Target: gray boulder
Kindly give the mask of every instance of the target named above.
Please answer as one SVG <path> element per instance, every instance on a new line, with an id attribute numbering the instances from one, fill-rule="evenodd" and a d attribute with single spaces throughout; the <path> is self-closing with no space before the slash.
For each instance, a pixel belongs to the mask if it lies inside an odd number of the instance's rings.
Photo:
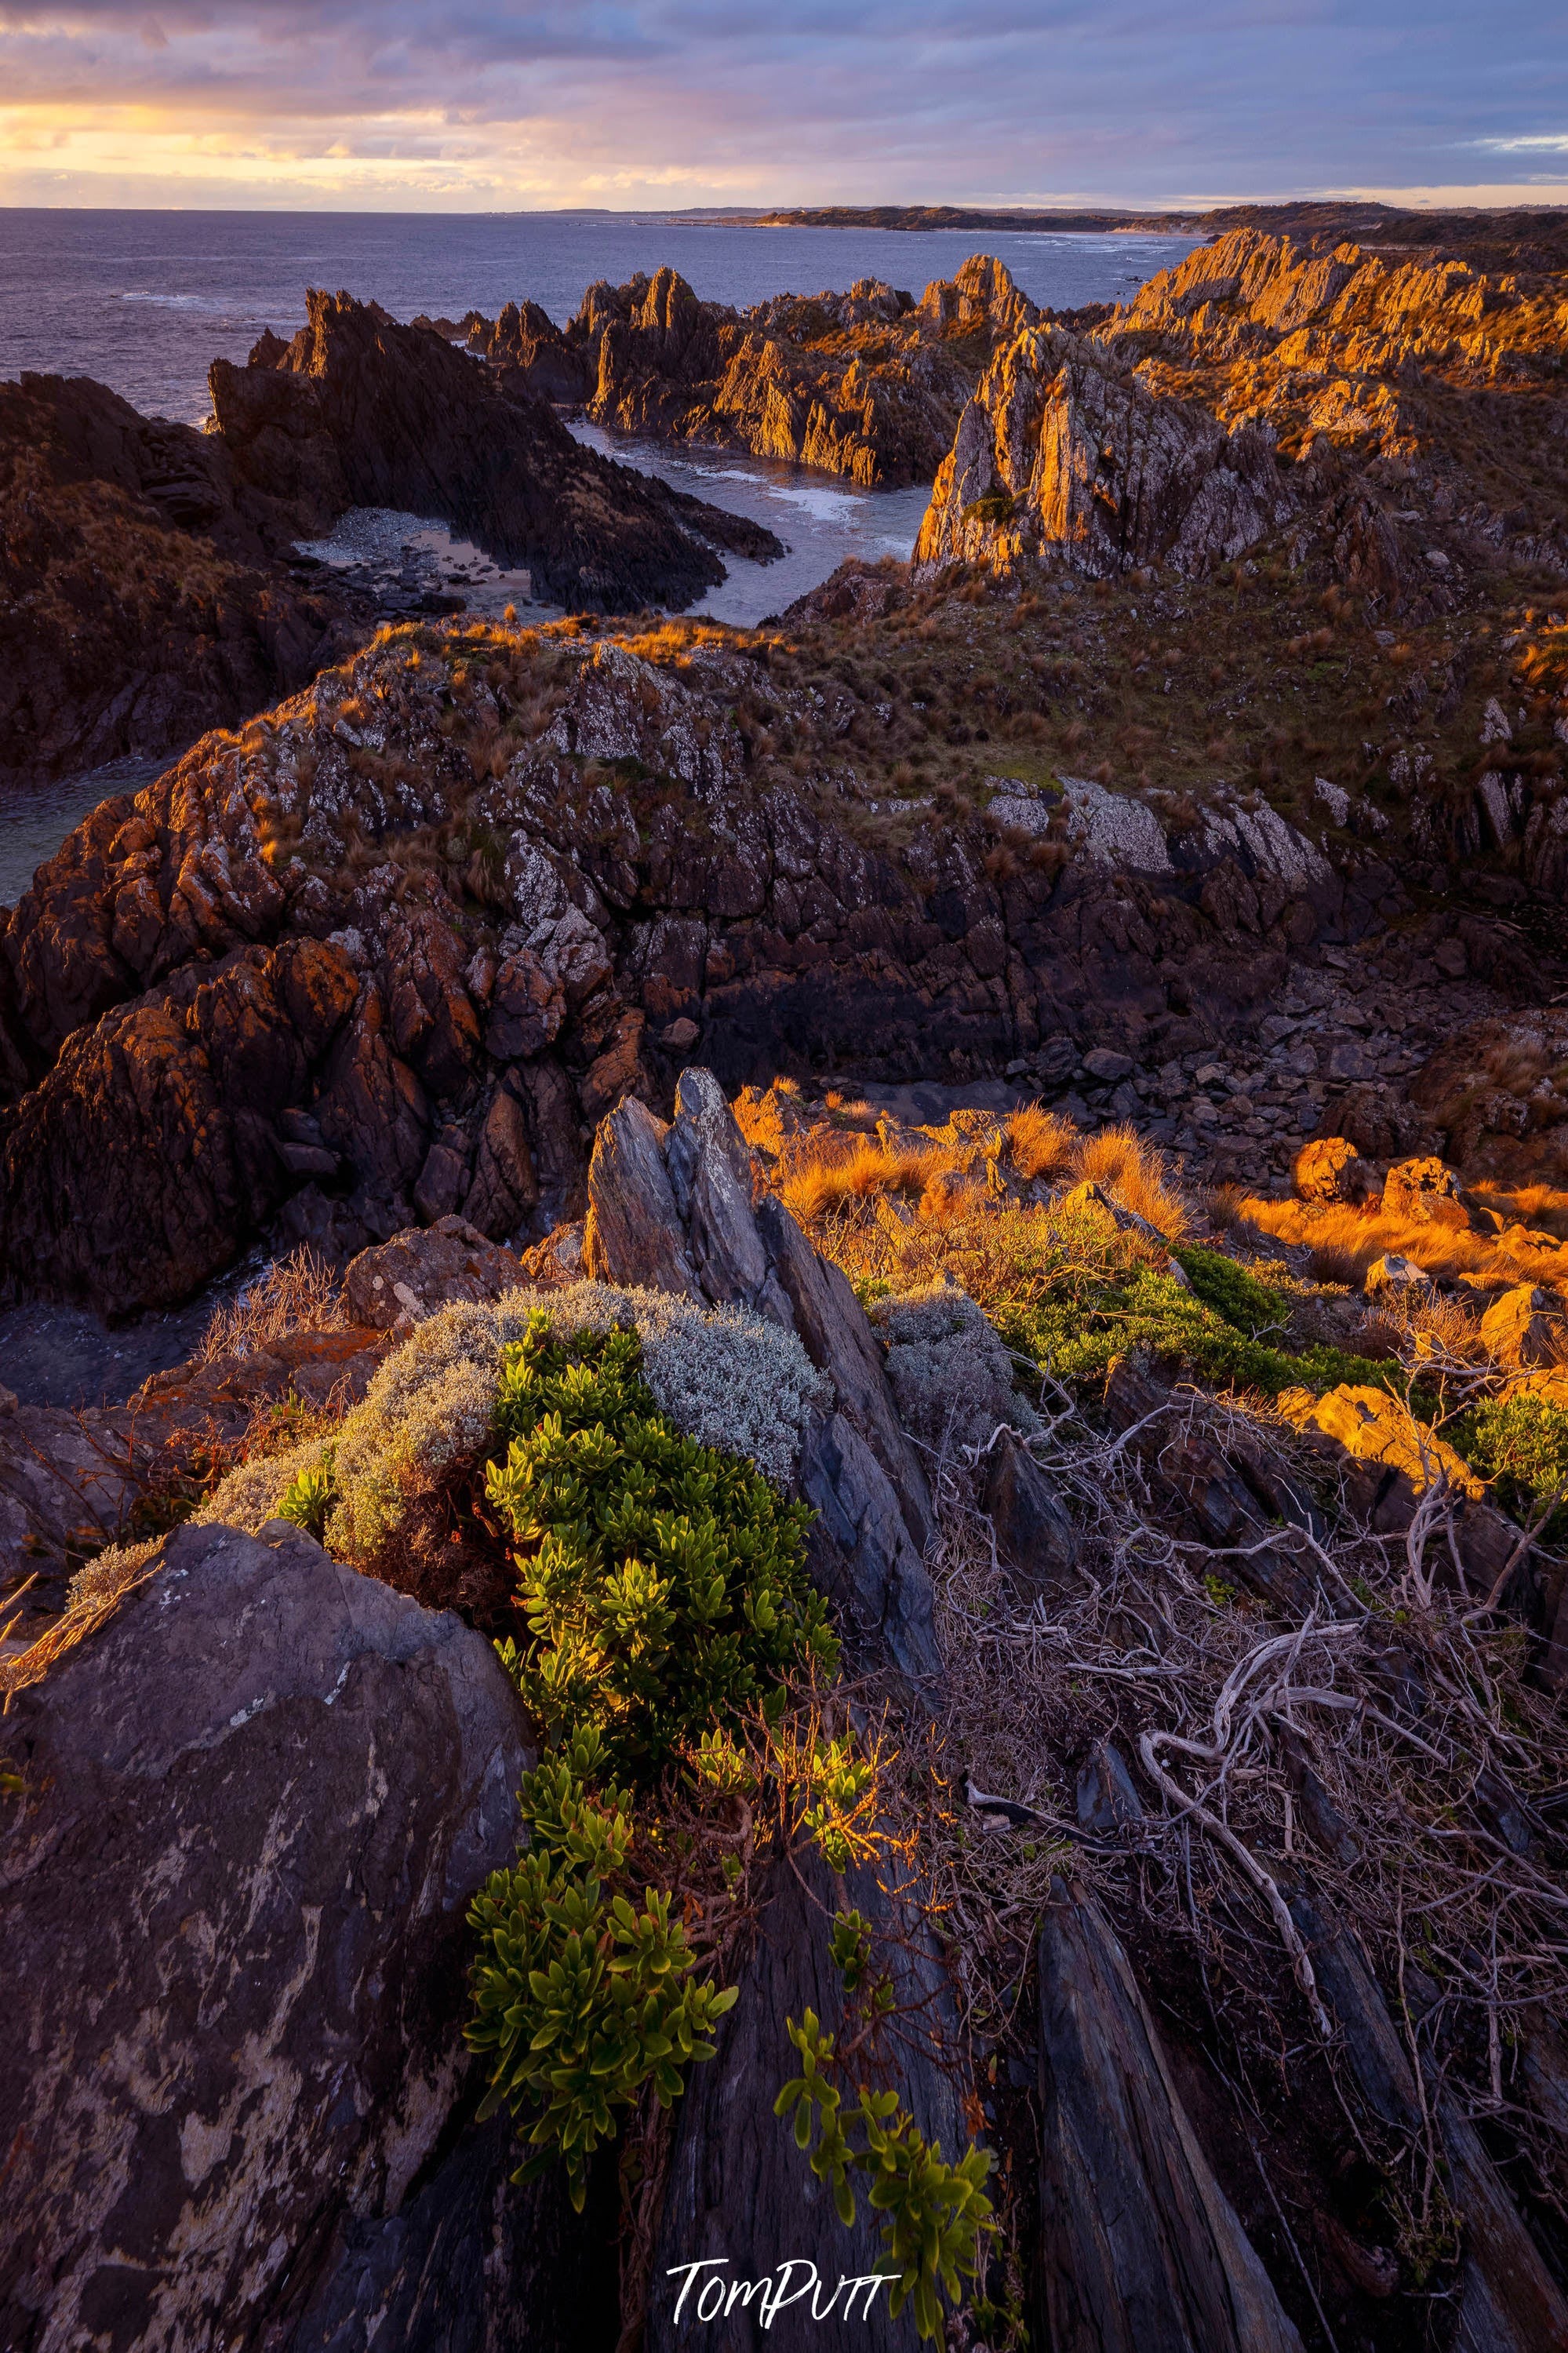
<path id="1" fill-rule="evenodd" d="M 342 2323 L 301 2341 L 356 2344 L 352 2310 L 374 2243 L 420 2188 L 402 2231 L 380 2244 L 380 2306 L 413 2295 L 388 2250 L 432 2243 L 430 2184 L 458 2157 L 478 2176 L 434 2200 L 475 2249 L 441 2334 L 415 2332 L 421 2344 L 496 2344 L 484 2263 L 490 2231 L 468 2227 L 515 2159 L 495 2135 L 479 2158 L 459 2131 L 468 2069 L 461 2039 L 470 1896 L 517 1844 L 516 1785 L 530 1761 L 520 1704 L 489 1643 L 465 1627 L 337 1564 L 288 1523 L 270 1522 L 258 1539 L 222 1526 L 188 1527 L 172 1538 L 152 1579 L 10 1707 L 2 1746 L 26 1786 L 0 1813 L 0 1943 L 7 1960 L 0 2056 L 8 2114 L 5 2232 L 0 2235 L 0 2342 L 46 2353 L 67 2348 L 281 2348 L 309 2306 Z"/>

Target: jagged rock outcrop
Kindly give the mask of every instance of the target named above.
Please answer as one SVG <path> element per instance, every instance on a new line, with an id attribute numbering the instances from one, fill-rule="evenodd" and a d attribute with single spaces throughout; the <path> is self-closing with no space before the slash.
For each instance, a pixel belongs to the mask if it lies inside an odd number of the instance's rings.
<path id="1" fill-rule="evenodd" d="M 340 658 L 364 628 L 354 598 L 301 580 L 287 569 L 287 517 L 237 474 L 222 445 L 184 425 L 143 417 L 116 395 L 90 379 L 26 375 L 0 388 L 0 777 L 92 766 L 128 754 L 159 756 L 214 724 L 231 724 L 305 682 L 323 661 Z"/>
<path id="2" fill-rule="evenodd" d="M 674 1121 L 668 1126 L 634 1097 L 602 1123 L 590 1167 L 584 1263 L 588 1275 L 610 1283 L 667 1290 L 695 1300 L 748 1308 L 796 1333 L 812 1361 L 832 1382 L 837 1409 L 812 1419 L 796 1472 L 799 1490 L 816 1514 L 810 1542 L 813 1574 L 839 1604 L 848 1631 L 915 1685 L 940 1674 L 930 1580 L 921 1559 L 932 1529 L 931 1494 L 916 1452 L 900 1420 L 878 1343 L 845 1276 L 810 1246 L 786 1207 L 757 1186 L 748 1146 L 711 1072 L 688 1068 L 677 1087 Z"/>
<path id="3" fill-rule="evenodd" d="M 1568 331 L 1558 288 L 1522 286 L 1514 275 L 1490 275 L 1455 255 L 1395 260 L 1346 241 L 1328 246 L 1242 227 L 1194 249 L 1178 265 L 1152 278 L 1106 327 L 1108 339 L 1127 340 L 1149 361 L 1203 371 L 1220 415 L 1234 418 L 1269 413 L 1285 438 L 1372 445 L 1383 456 L 1408 455 L 1438 424 L 1423 379 L 1478 391 L 1547 375 Z"/>
<path id="4" fill-rule="evenodd" d="M 1289 523 L 1290 556 L 1391 611 L 1427 615 L 1450 608 L 1470 573 L 1492 567 L 1501 548 L 1561 572 L 1568 563 L 1558 482 L 1561 408 L 1550 396 L 1568 343 L 1568 309 L 1552 275 L 1527 285 L 1454 258 L 1394 262 L 1345 242 L 1329 248 L 1245 226 L 1197 248 L 1083 335 L 1037 323 L 997 351 L 943 462 L 918 548 L 922 565 L 977 562 L 1008 572 L 1033 561 L 1060 559 L 1092 575 L 1160 564 L 1189 575 L 1237 559 Z M 1502 478 L 1521 494 L 1500 513 L 1489 504 Z"/>
<path id="5" fill-rule="evenodd" d="M 725 576 L 715 545 L 763 560 L 783 551 L 772 533 L 613 463 L 573 439 L 546 406 L 514 385 L 506 388 L 431 331 L 397 324 L 375 307 L 312 289 L 307 296 L 308 322 L 280 355 L 269 351 L 244 369 L 216 360 L 209 377 L 217 430 L 239 476 L 322 527 L 351 504 L 393 507 L 443 519 L 505 565 L 528 567 L 537 595 L 583 609 L 628 609 L 649 604 L 682 605 Z"/>
<path id="6" fill-rule="evenodd" d="M 1054 559 L 1093 577 L 1153 564 L 1196 575 L 1240 556 L 1289 516 L 1294 502 L 1279 472 L 1272 435 L 1265 426 L 1226 427 L 1195 403 L 1155 396 L 1104 350 L 1058 327 L 1031 328 L 999 353 L 963 414 L 952 448 L 940 470 L 915 550 L 917 567 L 982 561 L 1002 570 Z"/>
<path id="7" fill-rule="evenodd" d="M 22 1782 L 0 1824 L 0 1908 L 9 1984 L 4 2027 L 9 2137 L 0 2336 L 44 2353 L 85 2340 L 117 2345 L 360 2348 L 375 2335 L 377 2309 L 428 2314 L 431 2273 L 447 2282 L 440 2337 L 414 2332 L 406 2342 L 517 2346 L 509 2306 L 531 2311 L 530 2347 L 564 2342 L 574 2272 L 555 2183 L 530 2194 L 505 2187 L 516 2158 L 504 2133 L 464 2131 L 463 1968 L 468 1897 L 515 1846 L 517 1780 L 531 1760 L 518 1701 L 489 1645 L 468 1630 L 331 1562 L 302 1532 L 274 1522 L 259 1539 L 215 1526 L 182 1530 L 148 1581 L 8 1708 L 5 1752 Z M 526 2257 L 508 2277 L 494 2261 L 498 2214 L 503 2246 Z"/>
<path id="8" fill-rule="evenodd" d="M 1284 953 L 1328 925 L 1356 932 L 1389 897 L 1392 876 L 1371 864 L 1345 881 L 1271 811 L 1224 819 L 1153 878 L 1108 847 L 1102 862 L 992 860 L 994 831 L 934 821 L 899 849 L 839 822 L 814 777 L 849 779 L 867 703 L 831 671 L 803 674 L 723 640 L 659 659 L 569 632 L 512 639 L 454 629 L 383 641 L 241 734 L 206 742 L 141 796 L 102 803 L 45 866 L 4 927 L 0 970 L 0 1264 L 12 1289 L 84 1297 L 114 1311 L 184 1298 L 272 1218 L 342 1259 L 421 1219 L 459 1214 L 493 1241 L 533 1240 L 584 1208 L 584 1130 L 630 1093 L 661 1104 L 695 1051 L 728 1086 L 844 1062 L 869 1073 L 995 1070 L 1067 1027 L 1142 1033 L 1196 1002 L 1258 1003 L 1277 985 Z M 809 754 L 806 781 L 763 764 L 758 699 Z"/>
<path id="9" fill-rule="evenodd" d="M 745 311 L 703 301 L 668 267 L 617 288 L 596 282 L 568 327 L 558 331 L 536 304 L 509 304 L 495 321 L 471 326 L 467 343 L 496 366 L 503 381 L 546 400 L 584 406 L 595 422 L 625 431 L 737 448 L 844 474 L 868 487 L 919 481 L 935 471 L 982 367 L 998 343 L 1040 318 L 1002 262 L 974 255 L 951 280 L 932 281 L 921 301 L 874 280 L 858 280 L 847 293 L 773 297 Z"/>

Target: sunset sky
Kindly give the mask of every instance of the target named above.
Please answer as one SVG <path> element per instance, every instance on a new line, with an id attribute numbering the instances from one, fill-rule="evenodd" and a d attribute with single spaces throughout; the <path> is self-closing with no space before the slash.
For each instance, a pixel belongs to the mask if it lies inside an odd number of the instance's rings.
<path id="1" fill-rule="evenodd" d="M 798 0 L 787 7 L 703 0 L 578 0 L 578 5 L 487 5 L 484 0 L 256 0 L 250 6 L 0 0 L 0 200 L 6 203 L 477 209 L 858 201 L 1191 201 L 1350 191 L 1434 199 L 1568 201 L 1568 50 L 1563 9 L 1546 0 L 1194 0 L 1185 7 L 1132 0 Z"/>

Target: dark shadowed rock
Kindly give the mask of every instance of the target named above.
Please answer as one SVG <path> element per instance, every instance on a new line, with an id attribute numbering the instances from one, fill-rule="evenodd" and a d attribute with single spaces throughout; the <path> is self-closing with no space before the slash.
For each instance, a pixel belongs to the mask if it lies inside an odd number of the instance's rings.
<path id="1" fill-rule="evenodd" d="M 237 723 L 341 655 L 372 626 L 358 599 L 336 585 L 304 587 L 286 567 L 290 530 L 275 502 L 239 479 L 221 443 L 187 425 L 142 417 L 107 387 L 86 378 L 26 374 L 0 388 L 0 609 L 5 612 L 5 659 L 0 666 L 0 776 L 87 769 L 121 756 L 173 754 L 209 726 Z"/>
<path id="2" fill-rule="evenodd" d="M 1077 1577 L 1079 1545 L 1073 1524 L 1052 1482 L 1019 1440 L 1003 1427 L 984 1461 L 983 1501 L 994 1530 L 998 1556 L 1025 1595 L 1058 1594 Z"/>
<path id="3" fill-rule="evenodd" d="M 395 2215 L 353 2222 L 341 2229 L 309 2306 L 286 2339 L 286 2353 L 370 2353 L 395 2347 L 411 2353 L 609 2353 L 617 2335 L 616 2272 L 589 2218 L 572 2214 L 561 2168 L 535 2185 L 521 2189 L 509 2178 L 525 2155 L 504 2116 L 465 2132 L 452 2151 L 434 2166 Z"/>
<path id="4" fill-rule="evenodd" d="M 1536 2348 L 1568 2346 L 1568 2304 L 1542 2258 L 1509 2189 L 1472 2125 L 1433 2073 L 1425 2102 L 1417 2090 L 1404 2037 L 1395 2026 L 1359 1939 L 1302 1881 L 1289 1894 L 1290 1910 L 1310 1953 L 1320 1990 L 1342 2033 L 1346 2060 L 1361 2094 L 1383 2125 L 1414 2141 L 1426 2129 L 1428 2105 L 1435 2107 L 1450 2175 L 1448 2185 L 1463 2225 L 1464 2254 L 1458 2291 L 1458 2320 L 1455 2341 L 1464 2353 L 1533 2353 Z"/>
<path id="5" fill-rule="evenodd" d="M 915 1686 L 941 1675 L 942 1661 L 936 1637 L 931 1582 L 920 1551 L 910 1538 L 897 1493 L 865 1440 L 842 1412 L 815 1424 L 805 1436 L 797 1475 L 800 1493 L 815 1512 L 808 1558 L 815 1578 L 837 1601 L 863 1654 L 886 1657 Z"/>
<path id="6" fill-rule="evenodd" d="M 800 2264 L 783 2294 L 810 2283 L 809 2264 L 820 2276 L 819 2321 L 811 2320 L 811 2296 L 780 2312 L 773 2328 L 826 2349 L 885 2342 L 913 2348 L 917 2341 L 910 2311 L 894 2327 L 887 2320 L 887 2289 L 879 2290 L 873 2320 L 846 2318 L 846 2295 L 828 2306 L 839 2281 L 880 2269 L 880 2221 L 859 2189 L 856 2224 L 846 2230 L 795 2141 L 791 2124 L 772 2115 L 773 2096 L 800 2063 L 784 2027 L 811 2007 L 828 2033 L 836 2033 L 845 2008 L 841 1980 L 828 1953 L 824 1924 L 835 1907 L 835 1882 L 809 1850 L 795 1869 L 785 1861 L 773 1867 L 755 1950 L 740 1973 L 740 2000 L 721 2024 L 715 2060 L 691 2072 L 679 2106 L 659 2238 L 655 2251 L 646 2340 L 647 2353 L 662 2353 L 710 2334 L 692 2323 L 696 2295 L 688 2297 L 679 2327 L 674 2314 L 682 2282 L 671 2268 L 698 2262 L 697 2290 L 711 2279 L 759 2281 L 793 2256 Z M 942 1971 L 918 1909 L 881 1892 L 871 1870 L 847 1875 L 847 1900 L 874 1925 L 899 1994 L 935 2040 L 947 2014 Z M 924 2050 L 919 2025 L 897 2054 L 900 2094 L 921 2131 L 952 2161 L 969 2145 L 958 2086 Z M 761 2327 L 758 2300 L 742 2301 L 712 2340 L 731 2348 L 759 2348 L 782 2340 Z"/>
<path id="7" fill-rule="evenodd" d="M 411 2186 L 441 2144 L 468 2071 L 460 2038 L 468 1901 L 489 1871 L 514 1852 L 517 1781 L 530 1761 L 518 1701 L 489 1643 L 461 1625 L 335 1564 L 300 1532 L 275 1521 L 258 1540 L 223 1527 L 186 1528 L 170 1541 L 155 1576 L 9 1709 L 5 1746 L 26 1789 L 6 1804 L 0 1862 L 0 1922 L 9 1988 L 0 2035 L 12 2127 L 0 2279 L 0 2337 L 7 2343 L 186 2348 L 279 2344 L 333 2263 L 335 2247 L 403 2211 Z M 477 2266 L 459 2292 L 481 2308 L 488 2290 Z"/>
<path id="8" fill-rule="evenodd" d="M 588 1175 L 589 1212 L 584 1247 L 585 1270 L 596 1280 L 668 1291 L 696 1300 L 703 1295 L 688 1259 L 683 1230 L 663 1153 L 667 1126 L 634 1097 L 601 1124 Z"/>
<path id="9" fill-rule="evenodd" d="M 1042 2337 L 1059 2353 L 1300 2353 L 1300 2340 L 1193 2132 L 1153 2022 L 1119 1942 L 1095 1902 L 1057 1882 L 1038 1944 L 1042 2126 L 1040 2278 Z"/>
<path id="10" fill-rule="evenodd" d="M 397 324 L 374 306 L 312 289 L 307 295 L 308 320 L 280 359 L 243 368 L 216 360 L 208 376 L 219 435 L 241 480 L 297 510 L 303 524 L 321 527 L 350 505 L 388 507 L 441 518 L 504 565 L 528 567 L 537 594 L 581 609 L 633 609 L 649 603 L 682 605 L 726 575 L 712 546 L 721 543 L 763 560 L 783 551 L 772 533 L 612 462 L 574 439 L 547 406 L 514 384 L 509 388 L 433 331 Z"/>

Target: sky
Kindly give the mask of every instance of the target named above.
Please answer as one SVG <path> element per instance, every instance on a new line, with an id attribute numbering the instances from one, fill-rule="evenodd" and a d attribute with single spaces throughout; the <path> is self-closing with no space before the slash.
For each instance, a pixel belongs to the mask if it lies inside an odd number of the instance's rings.
<path id="1" fill-rule="evenodd" d="M 795 0 L 787 6 L 726 0 L 253 0 L 243 9 L 190 0 L 0 0 L 0 204 L 472 210 L 894 202 L 1185 205 L 1323 194 L 1430 203 L 1568 202 L 1568 19 L 1559 0 Z"/>

